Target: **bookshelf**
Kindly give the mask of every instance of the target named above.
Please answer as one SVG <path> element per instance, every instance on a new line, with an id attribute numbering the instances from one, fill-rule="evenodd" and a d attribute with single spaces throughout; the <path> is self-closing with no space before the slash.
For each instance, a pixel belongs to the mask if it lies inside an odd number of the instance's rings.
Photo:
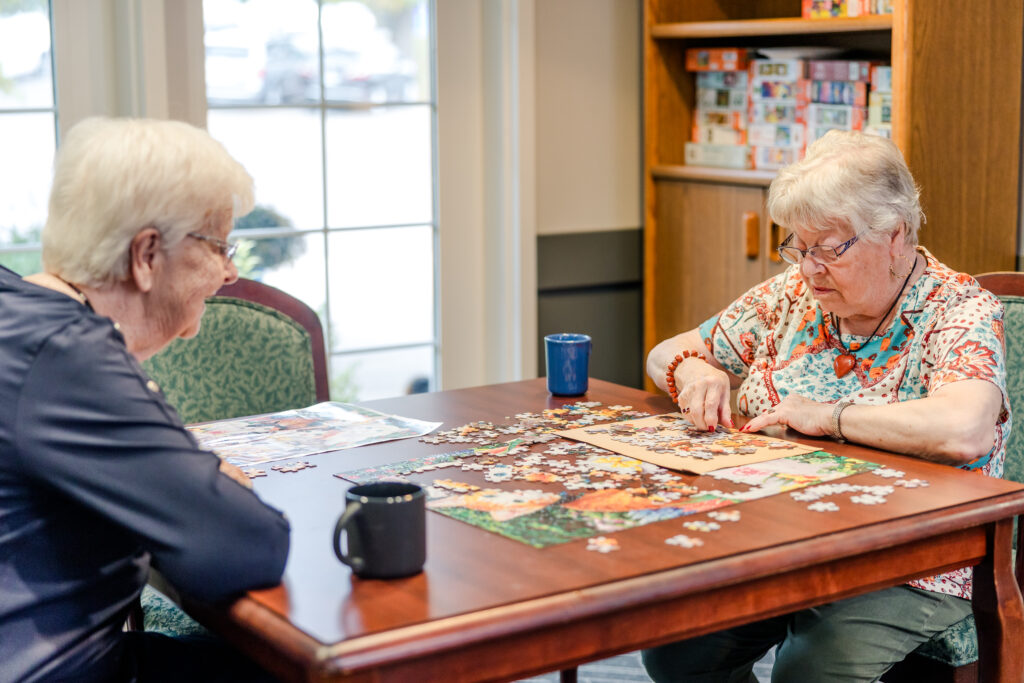
<path id="1" fill-rule="evenodd" d="M 763 207 L 774 172 L 686 166 L 683 147 L 689 138 L 695 98 L 695 77 L 684 69 L 686 48 L 700 46 L 780 47 L 809 46 L 842 47 L 855 56 L 888 60 L 893 66 L 893 134 L 920 186 L 927 220 L 920 233 L 921 242 L 949 266 L 971 273 L 1015 269 L 1020 188 L 1021 58 L 1024 35 L 1024 0 L 895 0 L 893 15 L 811 20 L 800 19 L 801 0 L 644 0 L 645 349 L 673 334 L 693 328 L 751 286 L 783 269 L 773 249 L 786 232 L 771 224 Z"/>

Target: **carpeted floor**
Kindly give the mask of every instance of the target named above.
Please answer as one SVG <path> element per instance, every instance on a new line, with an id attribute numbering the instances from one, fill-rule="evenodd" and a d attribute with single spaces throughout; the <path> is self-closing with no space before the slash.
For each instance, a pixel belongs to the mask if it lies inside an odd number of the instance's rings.
<path id="1" fill-rule="evenodd" d="M 642 667 L 639 651 L 627 654 L 581 666 L 578 671 L 578 683 L 616 683 L 647 682 L 651 680 Z M 774 651 L 772 650 L 759 662 L 754 666 L 754 672 L 761 683 L 766 683 L 770 680 Z M 559 683 L 559 675 L 556 671 L 542 676 L 526 679 L 520 683 Z"/>

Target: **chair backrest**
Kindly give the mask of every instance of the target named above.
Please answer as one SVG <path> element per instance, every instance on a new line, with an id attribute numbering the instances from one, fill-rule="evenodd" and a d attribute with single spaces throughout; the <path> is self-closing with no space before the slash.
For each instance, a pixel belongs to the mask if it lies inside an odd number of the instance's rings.
<path id="1" fill-rule="evenodd" d="M 186 424 L 298 408 L 329 399 L 327 368 L 322 327 L 316 314 L 306 304 L 275 288 L 256 281 L 240 279 L 223 287 L 209 300 L 198 335 L 193 339 L 178 339 L 143 364 L 147 372 L 162 388 L 168 400 L 178 411 Z"/>
<path id="2" fill-rule="evenodd" d="M 1004 323 L 1006 346 L 1007 390 L 1013 413 L 1013 424 L 1006 450 L 1004 478 L 1024 483 L 1024 272 L 994 272 L 974 276 L 980 285 L 1000 298 L 1005 308 Z"/>

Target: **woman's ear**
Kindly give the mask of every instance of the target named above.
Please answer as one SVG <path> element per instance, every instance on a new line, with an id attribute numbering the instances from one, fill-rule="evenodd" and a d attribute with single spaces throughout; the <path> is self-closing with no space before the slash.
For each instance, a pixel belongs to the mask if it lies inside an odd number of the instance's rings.
<path id="1" fill-rule="evenodd" d="M 890 253 L 895 259 L 905 255 L 906 241 L 906 225 L 902 221 L 890 235 Z"/>
<path id="2" fill-rule="evenodd" d="M 153 227 L 147 227 L 136 234 L 130 245 L 130 273 L 135 286 L 142 292 L 147 293 L 154 288 L 158 270 L 164 260 L 161 245 L 161 233 Z"/>

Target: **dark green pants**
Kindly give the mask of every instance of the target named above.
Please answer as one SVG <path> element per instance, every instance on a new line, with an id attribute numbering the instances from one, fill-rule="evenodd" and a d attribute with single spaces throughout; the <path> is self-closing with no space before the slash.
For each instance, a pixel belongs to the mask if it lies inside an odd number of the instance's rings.
<path id="1" fill-rule="evenodd" d="M 814 683 L 875 681 L 892 666 L 934 635 L 971 614 L 970 601 L 904 586 L 900 586 L 836 602 L 747 625 L 643 651 L 643 661 L 649 675 L 657 682 L 718 683 L 757 683 L 751 668 L 773 646 L 778 645 L 772 676 L 772 683 Z"/>

